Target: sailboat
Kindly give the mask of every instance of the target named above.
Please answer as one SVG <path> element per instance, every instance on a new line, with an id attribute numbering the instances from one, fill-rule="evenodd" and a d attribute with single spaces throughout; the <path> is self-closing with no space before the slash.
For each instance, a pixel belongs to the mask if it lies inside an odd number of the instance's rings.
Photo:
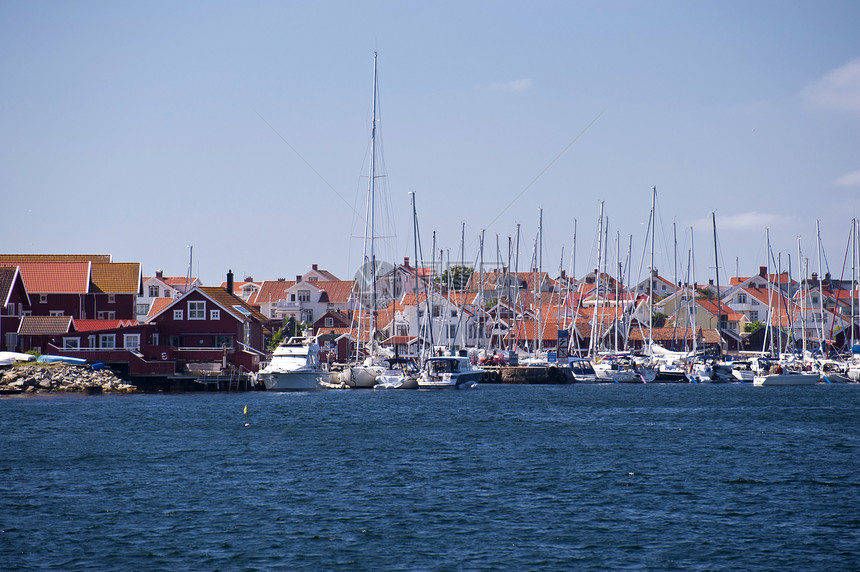
<path id="1" fill-rule="evenodd" d="M 356 300 L 357 330 L 356 340 L 359 345 L 364 344 L 365 357 L 361 361 L 346 368 L 339 374 L 339 381 L 350 388 L 373 388 L 377 383 L 378 378 L 389 370 L 391 365 L 387 360 L 394 357 L 394 353 L 379 346 L 377 320 L 380 301 L 377 290 L 377 279 L 393 268 L 390 264 L 377 261 L 375 249 L 376 233 L 375 234 L 376 193 L 378 143 L 378 98 L 377 53 L 374 51 L 372 105 L 367 202 L 365 221 L 365 251 L 363 257 L 363 263 L 356 276 L 356 280 L 360 293 Z M 362 356 L 356 355 L 357 360 Z"/>

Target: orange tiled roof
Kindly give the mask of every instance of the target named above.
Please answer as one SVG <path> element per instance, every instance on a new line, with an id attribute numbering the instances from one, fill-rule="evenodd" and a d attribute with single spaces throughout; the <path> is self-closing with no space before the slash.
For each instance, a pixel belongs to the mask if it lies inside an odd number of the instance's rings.
<path id="1" fill-rule="evenodd" d="M 137 325 L 138 324 L 137 320 L 95 319 L 79 319 L 74 321 L 74 326 L 76 331 L 81 332 L 116 329 Z"/>
<path id="2" fill-rule="evenodd" d="M 342 280 L 331 280 L 327 281 L 319 281 L 312 283 L 327 293 L 329 303 L 344 304 L 349 301 L 353 289 L 355 284 L 355 280 L 340 281 Z"/>
<path id="3" fill-rule="evenodd" d="M 95 292 L 133 294 L 139 293 L 142 285 L 140 263 L 101 263 L 97 262 L 92 264 L 91 279 Z"/>
<path id="4" fill-rule="evenodd" d="M 287 299 L 287 293 L 288 289 L 295 285 L 296 281 L 286 280 L 278 280 L 274 281 L 265 281 L 261 283 L 260 289 L 256 297 L 256 303 L 260 304 L 265 303 L 274 303 L 278 301 Z"/>
<path id="5" fill-rule="evenodd" d="M 87 261 L 55 262 L 40 261 L 36 262 L 21 261 L 23 262 L 0 262 L 0 266 L 19 266 L 25 285 L 28 292 L 41 294 L 64 293 L 82 294 L 90 292 L 90 271 L 91 263 Z"/>
<path id="6" fill-rule="evenodd" d="M 169 297 L 154 298 L 147 316 L 147 321 L 162 311 L 166 308 L 173 302 L 173 298 Z"/>
<path id="7" fill-rule="evenodd" d="M 0 262 L 90 262 L 111 263 L 111 255 L 103 254 L 99 255 L 89 254 L 0 254 Z"/>

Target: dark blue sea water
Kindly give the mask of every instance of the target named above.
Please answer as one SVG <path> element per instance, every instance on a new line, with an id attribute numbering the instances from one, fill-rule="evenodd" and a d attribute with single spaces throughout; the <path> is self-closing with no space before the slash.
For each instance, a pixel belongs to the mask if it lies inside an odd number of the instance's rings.
<path id="1" fill-rule="evenodd" d="M 612 385 L 484 386 L 468 391 L 332 391 L 309 394 L 289 393 L 9 397 L 0 399 L 0 569 L 123 570 L 496 570 L 644 569 L 667 570 L 858 570 L 860 559 L 860 385 L 756 388 L 749 385 Z"/>

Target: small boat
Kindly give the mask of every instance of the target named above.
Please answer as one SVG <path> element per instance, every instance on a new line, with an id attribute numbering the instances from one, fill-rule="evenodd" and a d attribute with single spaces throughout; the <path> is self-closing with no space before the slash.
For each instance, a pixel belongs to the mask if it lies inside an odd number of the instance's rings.
<path id="1" fill-rule="evenodd" d="M 439 356 L 428 358 L 416 381 L 419 389 L 438 388 L 464 388 L 475 387 L 484 375 L 484 369 L 474 366 L 469 357 L 459 356 Z"/>
<path id="2" fill-rule="evenodd" d="M 820 375 L 816 372 L 794 372 L 784 371 L 781 373 L 774 373 L 754 376 L 754 386 L 795 385 L 813 385 L 817 383 Z"/>
<path id="3" fill-rule="evenodd" d="M 0 366 L 9 366 L 17 362 L 23 362 L 35 360 L 35 355 L 23 353 L 2 351 L 4 352 L 0 352 Z"/>
<path id="4" fill-rule="evenodd" d="M 568 358 L 568 365 L 573 376 L 575 382 L 580 383 L 593 383 L 597 381 L 597 376 L 593 367 L 590 361 L 586 359 L 577 357 Z"/>
<path id="5" fill-rule="evenodd" d="M 315 338 L 301 337 L 292 337 L 278 346 L 273 353 L 270 363 L 258 373 L 257 379 L 270 391 L 311 390 L 324 390 L 329 380 L 329 372 L 322 369 L 319 357 L 320 348 Z"/>
<path id="6" fill-rule="evenodd" d="M 629 356 L 606 355 L 599 357 L 592 362 L 592 366 L 596 374 L 597 382 L 632 383 L 645 383 L 646 381 L 635 368 L 633 363 Z"/>
<path id="7" fill-rule="evenodd" d="M 377 382 L 373 389 L 418 389 L 418 384 L 417 379 L 420 371 L 417 365 L 412 359 L 402 358 L 392 358 L 387 361 L 385 370 L 377 376 Z"/>
<path id="8" fill-rule="evenodd" d="M 85 359 L 66 356 L 50 355 L 41 355 L 37 360 L 38 363 L 66 363 L 76 365 L 85 365 L 88 361 Z"/>

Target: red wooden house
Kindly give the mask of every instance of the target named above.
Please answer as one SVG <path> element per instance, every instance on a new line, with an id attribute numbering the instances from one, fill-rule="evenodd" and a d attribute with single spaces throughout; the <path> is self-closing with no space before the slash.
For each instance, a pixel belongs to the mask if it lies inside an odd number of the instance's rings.
<path id="1" fill-rule="evenodd" d="M 15 267 L 0 267 L 0 351 L 21 351 L 17 332 L 20 325 L 21 317 L 30 311 L 30 298 L 19 269 Z"/>

